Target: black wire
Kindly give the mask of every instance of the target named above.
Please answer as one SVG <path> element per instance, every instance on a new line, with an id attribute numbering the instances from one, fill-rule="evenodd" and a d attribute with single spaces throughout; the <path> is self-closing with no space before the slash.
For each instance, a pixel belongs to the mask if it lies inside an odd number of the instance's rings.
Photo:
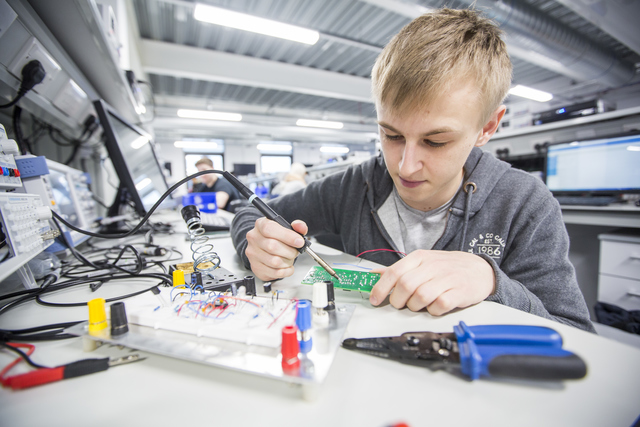
<path id="1" fill-rule="evenodd" d="M 37 332 L 40 332 L 52 329 L 62 329 L 70 327 L 78 324 L 84 321 L 72 321 L 70 322 L 66 322 L 46 325 L 16 330 L 6 330 L 0 329 L 0 331 L 7 333 L 23 335 L 24 334 L 29 334 Z"/>
<path id="2" fill-rule="evenodd" d="M 96 269 L 100 268 L 95 264 L 76 251 L 74 245 L 68 241 L 67 237 L 63 229 L 60 225 L 56 218 L 57 214 L 52 217 L 52 219 L 59 231 L 63 242 L 67 247 L 75 258 L 85 265 L 90 266 Z M 53 210 L 52 213 L 56 213 Z"/>
<path id="3" fill-rule="evenodd" d="M 126 233 L 122 234 L 103 234 L 90 232 L 79 228 L 71 224 L 62 218 L 59 214 L 52 210 L 52 215 L 69 228 L 80 233 L 94 237 L 97 237 L 107 239 L 118 239 L 130 236 L 132 235 L 142 228 L 152 214 L 169 195 L 183 184 L 190 181 L 192 179 L 202 175 L 211 173 L 222 174 L 224 171 L 214 170 L 204 170 L 206 171 L 201 171 L 188 176 L 175 184 L 166 191 L 155 204 L 151 207 L 147 213 L 133 229 Z"/>
<path id="4" fill-rule="evenodd" d="M 55 307 L 82 307 L 87 306 L 88 302 L 68 303 L 54 303 L 42 300 L 38 294 L 35 298 L 37 303 L 44 306 Z M 161 283 L 152 286 L 148 288 L 125 295 L 120 296 L 106 299 L 105 298 L 105 302 L 108 303 L 121 300 L 139 295 L 148 292 L 157 287 L 163 283 L 169 283 L 163 280 Z M 145 277 L 141 275 L 140 277 Z M 130 277 L 126 277 L 127 279 Z"/>
<path id="5" fill-rule="evenodd" d="M 65 333 L 65 328 L 71 327 L 83 322 L 85 321 L 71 321 L 73 322 L 68 322 L 46 325 L 19 330 L 8 330 L 0 329 L 0 342 L 16 341 L 29 342 L 67 339 L 76 337 L 77 336 Z"/>
<path id="6" fill-rule="evenodd" d="M 7 349 L 16 353 L 27 363 L 31 366 L 37 369 L 48 369 L 48 367 L 37 364 L 30 359 L 30 357 L 19 349 L 4 343 L 0 343 L 1 346 Z"/>
<path id="7" fill-rule="evenodd" d="M 20 123 L 21 119 L 22 108 L 16 105 L 13 110 L 12 119 L 14 134 L 16 140 L 18 144 L 21 154 L 26 154 L 32 150 L 29 143 L 23 136 Z"/>
<path id="8" fill-rule="evenodd" d="M 13 100 L 6 104 L 2 105 L 0 105 L 0 109 L 2 109 L 10 107 L 16 104 L 26 93 L 26 92 L 22 93 L 19 93 Z"/>

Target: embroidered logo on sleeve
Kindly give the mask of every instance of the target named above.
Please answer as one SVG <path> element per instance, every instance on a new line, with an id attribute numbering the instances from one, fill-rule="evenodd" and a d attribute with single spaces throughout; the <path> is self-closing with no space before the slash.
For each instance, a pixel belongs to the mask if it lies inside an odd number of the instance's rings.
<path id="1" fill-rule="evenodd" d="M 478 238 L 473 238 L 469 245 L 468 253 L 477 254 L 484 254 L 494 259 L 500 259 L 503 253 L 505 245 L 505 240 L 496 234 L 490 233 L 487 233 L 478 235 Z"/>

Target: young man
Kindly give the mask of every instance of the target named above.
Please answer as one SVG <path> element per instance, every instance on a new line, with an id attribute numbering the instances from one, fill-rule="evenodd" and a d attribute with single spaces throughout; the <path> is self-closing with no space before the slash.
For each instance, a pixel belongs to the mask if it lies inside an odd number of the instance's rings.
<path id="1" fill-rule="evenodd" d="M 228 210 L 229 203 L 237 199 L 242 199 L 239 193 L 224 177 L 212 173 L 202 175 L 199 177 L 202 182 L 194 185 L 192 192 L 216 192 L 216 204 L 218 208 Z M 196 162 L 196 167 L 198 171 L 213 170 L 213 162 L 208 157 L 204 157 Z"/>
<path id="2" fill-rule="evenodd" d="M 372 77 L 383 155 L 311 184 L 305 190 L 274 200 L 271 204 L 300 234 L 339 234 L 346 252 L 356 255 L 369 250 L 368 258 L 387 266 L 370 295 L 371 304 L 380 305 L 389 295 L 389 302 L 398 309 L 404 307 L 417 311 L 426 308 L 433 316 L 489 300 L 590 331 L 594 331 L 568 255 L 569 242 L 558 204 L 541 181 L 480 150 L 496 131 L 506 107 L 501 104 L 510 86 L 511 65 L 499 28 L 474 11 L 444 9 L 421 16 L 409 24 L 384 48 L 373 68 Z M 232 236 L 239 255 L 259 279 L 268 280 L 291 276 L 297 247 L 303 246 L 302 237 L 249 209 L 237 214 L 232 226 Z"/>

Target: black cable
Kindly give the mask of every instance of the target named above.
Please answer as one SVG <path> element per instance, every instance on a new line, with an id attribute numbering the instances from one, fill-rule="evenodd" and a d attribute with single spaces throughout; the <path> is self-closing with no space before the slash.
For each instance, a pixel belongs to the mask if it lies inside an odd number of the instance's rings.
<path id="1" fill-rule="evenodd" d="M 37 364 L 31 360 L 29 356 L 17 348 L 16 348 L 4 343 L 0 343 L 0 347 L 1 346 L 7 349 L 16 353 L 27 363 L 31 366 L 37 369 L 48 369 L 48 367 Z"/>
<path id="2" fill-rule="evenodd" d="M 0 106 L 0 108 L 7 108 L 14 105 L 30 90 L 36 85 L 43 81 L 47 73 L 41 63 L 37 60 L 32 60 L 23 67 L 21 71 L 21 77 L 22 77 L 20 86 L 16 96 L 13 100 L 6 104 Z"/>
<path id="3" fill-rule="evenodd" d="M 57 215 L 55 215 L 51 218 L 60 232 L 60 236 L 62 240 L 65 245 L 70 251 L 75 258 L 85 265 L 90 266 L 96 269 L 100 268 L 95 264 L 76 251 L 74 245 L 68 241 L 67 237 L 59 223 L 56 219 Z M 56 211 L 51 211 L 54 213 Z"/>
<path id="4" fill-rule="evenodd" d="M 66 303 L 55 303 L 42 300 L 39 294 L 35 297 L 35 301 L 39 304 L 44 306 L 55 307 L 82 307 L 87 306 L 88 302 Z M 163 282 L 154 285 L 148 288 L 128 294 L 116 297 L 105 299 L 105 302 L 108 303 L 121 300 L 139 295 L 148 292 L 164 283 L 168 283 L 163 280 Z M 126 278 L 127 279 L 131 278 L 128 275 Z M 144 277 L 142 274 L 138 277 Z"/>
<path id="5" fill-rule="evenodd" d="M 39 297 L 42 295 L 76 286 L 99 281 L 124 280 L 130 280 L 132 275 L 114 275 L 110 273 L 84 279 L 76 279 L 61 283 L 58 283 L 36 289 L 32 289 L 25 295 L 0 307 L 0 315 L 1 315 L 17 306 L 35 299 L 35 300 L 43 305 L 53 306 L 70 307 L 86 305 L 86 302 L 75 305 L 70 305 L 51 303 L 42 300 L 38 301 Z M 137 277 L 160 280 L 160 284 L 170 285 L 172 280 L 169 275 L 160 273 L 143 273 L 136 276 Z M 151 288 L 142 291 L 122 296 L 109 299 L 109 302 L 127 298 L 141 294 L 151 289 Z M 151 287 L 158 287 L 158 284 Z"/>
<path id="6" fill-rule="evenodd" d="M 19 148 L 21 154 L 26 154 L 32 151 L 31 147 L 29 143 L 23 136 L 20 123 L 21 119 L 22 108 L 16 105 L 13 110 L 12 118 L 12 122 L 14 129 L 14 135 Z"/>
<path id="7" fill-rule="evenodd" d="M 30 334 L 49 330 L 54 329 L 54 330 L 59 329 L 63 329 L 82 323 L 82 321 L 73 321 L 69 322 L 65 322 L 40 326 L 28 328 L 17 330 L 6 330 L 0 329 L 4 333 L 9 333 L 19 335 Z"/>
<path id="8" fill-rule="evenodd" d="M 7 342 L 11 341 L 28 342 L 58 340 L 73 338 L 77 336 L 65 333 L 66 328 L 85 322 L 83 321 L 73 321 L 71 322 L 67 322 L 42 326 L 19 330 L 6 330 L 0 329 L 0 342 Z"/>
<path id="9" fill-rule="evenodd" d="M 68 166 L 75 158 L 82 147 L 84 143 L 91 139 L 91 138 L 100 125 L 95 116 L 89 115 L 84 122 L 84 128 L 82 133 L 78 139 L 74 143 L 73 151 L 68 159 L 63 163 Z"/>
<path id="10" fill-rule="evenodd" d="M 69 228 L 80 233 L 94 237 L 97 237 L 107 239 L 118 239 L 131 236 L 141 229 L 142 227 L 153 213 L 170 194 L 182 185 L 192 179 L 202 175 L 211 173 L 222 174 L 224 171 L 214 170 L 204 170 L 206 171 L 201 171 L 188 176 L 175 184 L 166 191 L 155 204 L 151 207 L 147 213 L 133 229 L 126 233 L 120 234 L 103 234 L 90 232 L 79 228 L 71 224 L 62 218 L 59 214 L 54 211 L 52 211 L 53 216 Z"/>

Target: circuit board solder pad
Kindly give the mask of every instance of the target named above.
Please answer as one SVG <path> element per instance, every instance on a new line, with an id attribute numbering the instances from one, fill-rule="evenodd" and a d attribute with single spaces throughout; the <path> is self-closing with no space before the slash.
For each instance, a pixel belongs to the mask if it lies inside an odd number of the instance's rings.
<path id="1" fill-rule="evenodd" d="M 323 281 L 333 281 L 334 288 L 343 289 L 349 291 L 371 292 L 372 288 L 376 284 L 380 277 L 380 273 L 363 272 L 351 270 L 333 269 L 340 278 L 340 283 L 320 266 L 313 266 L 301 282 L 303 284 L 312 284 Z"/>

